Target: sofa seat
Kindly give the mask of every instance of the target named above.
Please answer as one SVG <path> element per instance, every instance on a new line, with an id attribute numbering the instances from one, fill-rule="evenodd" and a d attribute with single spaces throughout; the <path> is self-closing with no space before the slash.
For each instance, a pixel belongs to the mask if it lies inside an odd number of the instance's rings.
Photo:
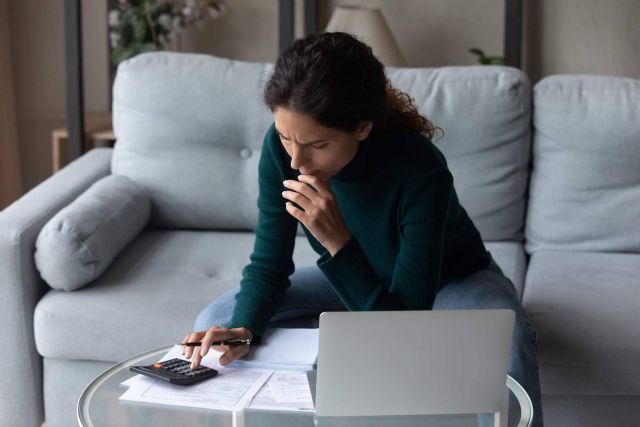
<path id="1" fill-rule="evenodd" d="M 640 255 L 633 254 L 542 251 L 533 254 L 529 262 L 523 299 L 523 303 L 539 336 L 539 359 L 542 394 L 573 395 L 640 395 L 640 298 Z"/>
<path id="2" fill-rule="evenodd" d="M 86 287 L 73 292 L 50 290 L 37 304 L 34 315 L 36 347 L 41 356 L 58 359 L 77 359 L 113 362 L 123 360 L 143 352 L 179 341 L 193 326 L 193 322 L 200 310 L 221 294 L 239 284 L 243 267 L 248 262 L 255 237 L 253 233 L 158 230 L 148 229 L 143 232 L 114 262 L 104 275 Z M 517 263 L 511 259 L 523 250 L 520 244 L 499 243 L 487 245 L 499 264 L 506 266 L 505 273 L 509 275 L 524 270 L 524 266 L 516 268 Z M 318 255 L 312 250 L 305 237 L 298 236 L 294 256 L 296 266 L 315 265 Z"/>
<path id="3" fill-rule="evenodd" d="M 231 232 L 155 230 L 147 229 L 113 262 L 104 275 L 82 289 L 72 292 L 50 290 L 37 304 L 34 315 L 35 339 L 38 352 L 45 357 L 64 359 L 80 359 L 113 362 L 123 360 L 143 352 L 179 341 L 193 328 L 193 323 L 199 311 L 221 294 L 239 284 L 243 267 L 249 260 L 255 237 L 253 233 Z M 313 265 L 318 257 L 303 237 L 296 237 L 301 244 L 297 244 L 294 256 L 296 266 Z"/>

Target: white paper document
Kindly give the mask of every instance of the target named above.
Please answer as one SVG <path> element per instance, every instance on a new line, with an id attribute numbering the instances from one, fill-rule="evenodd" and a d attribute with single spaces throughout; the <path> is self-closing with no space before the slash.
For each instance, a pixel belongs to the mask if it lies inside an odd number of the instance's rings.
<path id="1" fill-rule="evenodd" d="M 244 409 L 273 372 L 272 371 L 248 368 L 250 369 L 226 369 L 218 374 L 214 379 L 187 386 L 180 386 L 153 379 L 151 384 L 135 385 L 130 387 L 119 399 L 126 400 L 213 409 L 238 411 Z"/>
<path id="2" fill-rule="evenodd" d="M 317 360 L 319 329 L 274 328 L 265 330 L 261 345 L 252 347 L 251 352 L 241 359 L 235 361 L 227 366 L 234 367 L 250 367 L 281 370 L 309 371 L 313 369 Z"/>
<path id="3" fill-rule="evenodd" d="M 314 408 L 313 402 L 308 383 L 306 373 L 294 371 L 276 371 L 269 379 L 265 385 L 261 388 L 248 407 L 253 409 L 276 410 L 290 411 L 313 412 Z M 280 398 L 276 399 L 275 394 L 277 393 Z M 290 383 L 294 387 L 287 387 Z"/>
<path id="4" fill-rule="evenodd" d="M 249 355 L 249 360 L 236 361 L 223 367 L 218 363 L 221 353 L 211 348 L 207 355 L 201 360 L 202 365 L 218 370 L 217 376 L 189 386 L 176 385 L 146 376 L 137 374 L 120 384 L 129 388 L 119 397 L 122 400 L 234 411 L 236 413 L 247 407 L 258 409 L 313 412 L 314 407 L 305 370 L 313 369 L 317 357 L 318 337 L 318 329 L 272 329 L 266 331 L 261 345 L 253 347 Z M 187 360 L 181 353 L 179 345 L 175 345 L 158 361 L 164 361 L 176 358 Z"/>
<path id="5" fill-rule="evenodd" d="M 290 371 L 275 371 L 268 381 L 267 384 L 271 391 L 275 400 L 280 403 L 293 402 L 307 403 L 312 401 L 306 372 Z"/>

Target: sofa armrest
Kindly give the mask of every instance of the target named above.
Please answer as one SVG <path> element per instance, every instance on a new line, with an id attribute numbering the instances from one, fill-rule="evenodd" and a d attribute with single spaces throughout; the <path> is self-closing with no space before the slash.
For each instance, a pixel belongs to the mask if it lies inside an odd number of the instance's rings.
<path id="1" fill-rule="evenodd" d="M 99 148 L 88 152 L 34 188 L 0 213 L 0 300 L 2 304 L 0 311 L 0 338 L 11 355 L 6 360 L 4 370 L 12 374 L 0 377 L 0 425 L 40 426 L 43 419 L 42 372 L 42 361 L 35 347 L 33 323 L 34 307 L 48 288 L 36 269 L 34 257 L 35 245 L 38 234 L 47 221 L 95 182 L 110 173 L 112 148 Z"/>

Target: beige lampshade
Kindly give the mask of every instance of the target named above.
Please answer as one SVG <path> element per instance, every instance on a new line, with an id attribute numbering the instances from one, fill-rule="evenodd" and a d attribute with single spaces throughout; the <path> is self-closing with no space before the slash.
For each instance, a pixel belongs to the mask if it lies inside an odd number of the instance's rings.
<path id="1" fill-rule="evenodd" d="M 325 30 L 327 32 L 344 32 L 356 35 L 371 47 L 376 57 L 386 66 L 400 67 L 405 65 L 405 61 L 395 40 L 379 8 L 371 8 L 355 6 L 340 6 L 335 9 Z"/>

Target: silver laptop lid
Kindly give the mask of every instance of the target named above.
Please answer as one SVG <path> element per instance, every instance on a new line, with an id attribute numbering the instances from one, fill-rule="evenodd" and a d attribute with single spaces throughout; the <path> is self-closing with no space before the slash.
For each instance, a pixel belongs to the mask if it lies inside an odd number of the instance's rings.
<path id="1" fill-rule="evenodd" d="M 321 314 L 320 323 L 316 394 L 316 415 L 322 417 L 490 413 L 499 411 L 505 397 L 505 388 L 515 315 L 511 309 L 494 310 L 379 311 L 375 312 L 326 312 Z"/>

